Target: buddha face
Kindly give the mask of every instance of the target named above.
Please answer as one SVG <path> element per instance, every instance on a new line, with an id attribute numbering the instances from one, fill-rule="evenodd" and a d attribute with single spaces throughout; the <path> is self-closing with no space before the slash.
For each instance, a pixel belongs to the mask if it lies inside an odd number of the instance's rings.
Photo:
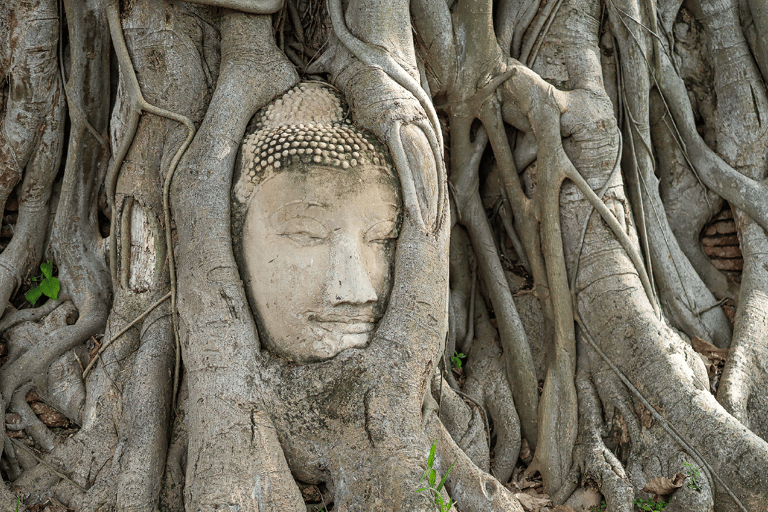
<path id="1" fill-rule="evenodd" d="M 254 188 L 243 227 L 243 257 L 249 281 L 247 287 L 265 345 L 272 353 L 296 362 L 312 362 L 330 358 L 348 348 L 366 346 L 385 310 L 391 288 L 394 254 L 401 200 L 397 180 L 382 167 L 367 164 L 349 170 L 336 167 L 299 165 L 271 175 Z"/>

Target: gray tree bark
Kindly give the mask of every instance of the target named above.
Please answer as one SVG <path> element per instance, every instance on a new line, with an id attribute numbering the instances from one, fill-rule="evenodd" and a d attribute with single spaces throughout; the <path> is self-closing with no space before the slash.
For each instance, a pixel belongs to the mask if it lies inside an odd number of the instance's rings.
<path id="1" fill-rule="evenodd" d="M 0 410 L 3 414 L 0 502 L 2 510 L 60 504 L 72 510 L 338 510 L 428 511 L 436 508 L 434 491 L 417 492 L 434 445 L 432 468 L 447 479 L 442 495 L 462 511 L 523 511 L 509 484 L 514 474 L 539 475 L 551 503 L 578 506 L 579 487 L 595 482 L 610 511 L 631 511 L 648 481 L 682 472 L 688 462 L 701 471 L 699 490 L 686 485 L 664 497 L 669 511 L 760 511 L 768 507 L 768 192 L 765 6 L 755 1 L 639 2 L 635 0 L 454 0 L 285 0 L 132 0 L 0 1 L 0 298 L 7 305 L 0 318 Z M 400 183 L 404 202 L 387 311 L 365 349 L 349 349 L 324 362 L 297 364 L 272 355 L 262 345 L 234 253 L 230 201 L 237 156 L 250 121 L 259 110 L 301 81 L 327 80 L 349 104 L 349 120 L 388 148 Z M 59 296 L 33 308 L 23 299 L 46 260 L 54 261 L 62 288 Z M 724 226 L 732 215 L 736 237 Z"/>

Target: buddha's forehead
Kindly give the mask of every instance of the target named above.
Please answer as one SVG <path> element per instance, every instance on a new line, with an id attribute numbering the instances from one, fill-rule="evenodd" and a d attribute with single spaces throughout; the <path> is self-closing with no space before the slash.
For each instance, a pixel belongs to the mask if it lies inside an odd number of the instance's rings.
<path id="1" fill-rule="evenodd" d="M 367 215 L 369 211 L 379 210 L 399 212 L 401 205 L 399 183 L 386 167 L 368 165 L 347 169 L 341 169 L 331 166 L 301 165 L 288 167 L 274 174 L 257 185 L 254 198 L 265 212 L 274 211 L 288 205 L 303 205 L 307 208 L 321 207 L 327 210 L 346 211 L 348 215 Z"/>

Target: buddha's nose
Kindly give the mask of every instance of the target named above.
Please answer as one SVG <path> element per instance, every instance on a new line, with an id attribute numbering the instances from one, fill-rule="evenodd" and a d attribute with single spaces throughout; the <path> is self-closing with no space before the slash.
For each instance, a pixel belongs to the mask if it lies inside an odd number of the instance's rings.
<path id="1" fill-rule="evenodd" d="M 378 298 L 363 261 L 359 245 L 349 234 L 338 234 L 331 250 L 331 266 L 327 291 L 331 305 L 352 304 L 363 304 L 371 302 L 376 302 Z"/>

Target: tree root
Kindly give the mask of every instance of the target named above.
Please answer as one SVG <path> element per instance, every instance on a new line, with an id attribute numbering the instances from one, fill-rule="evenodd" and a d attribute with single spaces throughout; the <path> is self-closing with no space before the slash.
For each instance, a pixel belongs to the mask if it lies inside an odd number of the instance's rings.
<path id="1" fill-rule="evenodd" d="M 538 428 L 535 413 L 538 400 L 536 395 L 535 376 L 529 345 L 506 280 L 482 203 L 477 185 L 479 181 L 478 168 L 481 156 L 487 142 L 486 132 L 483 128 L 477 133 L 474 143 L 469 143 L 469 127 L 452 116 L 452 166 L 451 181 L 453 190 L 466 192 L 454 194 L 459 222 L 467 229 L 474 248 L 479 270 L 487 287 L 499 324 L 499 331 L 505 354 L 505 373 L 516 398 L 515 402 L 520 415 L 522 432 L 531 446 L 535 448 Z M 461 163 L 462 158 L 468 159 Z"/>
<path id="2" fill-rule="evenodd" d="M 467 378 L 464 389 L 467 395 L 486 407 L 493 424 L 496 441 L 494 448 L 494 459 L 491 465 L 491 472 L 500 482 L 505 483 L 510 479 L 518 459 L 521 444 L 520 425 L 513 397 L 506 380 L 502 378 L 503 372 L 503 365 L 499 346 L 482 299 L 478 295 L 475 299 L 475 316 L 477 339 L 468 352 L 468 358 L 466 368 Z"/>
<path id="3" fill-rule="evenodd" d="M 486 427 L 487 411 L 478 403 L 473 403 L 474 407 L 465 402 L 461 395 L 468 396 L 461 392 L 457 392 L 450 388 L 446 382 L 440 382 L 437 372 L 432 384 L 440 398 L 438 417 L 458 446 L 462 449 L 478 468 L 486 472 L 490 470 L 490 433 Z M 433 411 L 431 411 L 423 417 L 426 422 Z"/>
<path id="4" fill-rule="evenodd" d="M 610 450 L 604 444 L 601 433 L 602 422 L 599 398 L 588 376 L 587 355 L 582 342 L 578 359 L 577 386 L 579 398 L 580 421 L 579 430 L 579 438 L 574 448 L 574 461 L 580 469 L 583 480 L 592 479 L 597 483 L 608 504 L 606 510 L 613 512 L 631 512 L 633 508 L 634 489 L 626 474 L 622 464 Z"/>
<path id="5" fill-rule="evenodd" d="M 102 330 L 106 320 L 106 311 L 101 312 L 85 313 L 87 317 L 79 319 L 75 325 L 63 327 L 53 332 L 21 356 L 5 369 L 0 377 L 0 388 L 3 397 L 11 397 L 16 389 L 29 380 L 39 375 L 43 375 L 52 361 Z"/>
<path id="6" fill-rule="evenodd" d="M 12 88 L 20 93 L 11 95 L 5 107 L 0 128 L 0 212 L 4 208 L 7 197 L 19 181 L 24 178 L 19 198 L 19 214 L 16 230 L 10 244 L 0 253 L 0 304 L 6 304 L 14 290 L 18 288 L 27 271 L 37 265 L 42 254 L 48 219 L 48 202 L 53 181 L 59 168 L 64 131 L 64 96 L 58 70 L 56 49 L 59 37 L 57 3 L 51 0 L 42 2 L 22 2 L 14 8 L 14 23 L 8 35 L 8 44 L 12 56 L 9 69 L 4 70 Z"/>
<path id="7" fill-rule="evenodd" d="M 49 452 L 54 448 L 57 443 L 52 434 L 48 429 L 35 414 L 25 400 L 25 396 L 29 391 L 34 386 L 30 383 L 21 387 L 15 392 L 11 405 L 11 410 L 16 413 L 21 417 L 21 425 L 27 432 L 44 451 Z"/>
<path id="8" fill-rule="evenodd" d="M 663 103 L 657 92 L 653 90 L 650 103 L 651 107 L 652 140 L 658 156 L 658 163 L 661 176 L 660 192 L 669 224 L 681 249 L 706 285 L 717 298 L 727 297 L 738 301 L 738 285 L 730 280 L 719 270 L 714 267 L 708 256 L 704 252 L 698 237 L 707 221 L 718 212 L 723 199 L 700 185 L 678 145 L 668 119 L 666 118 Z"/>
<path id="9" fill-rule="evenodd" d="M 69 298 L 64 293 L 60 293 L 58 300 L 49 300 L 41 306 L 36 308 L 18 310 L 6 314 L 0 321 L 0 332 L 4 332 L 9 329 L 19 324 L 27 322 L 36 322 L 42 319 L 48 315 Z"/>
<path id="10" fill-rule="evenodd" d="M 428 438 L 437 440 L 436 460 L 435 467 L 440 474 L 445 475 L 453 460 L 455 464 L 448 477 L 446 485 L 451 496 L 457 503 L 463 512 L 522 512 L 522 507 L 518 501 L 498 480 L 477 468 L 468 457 L 455 443 L 441 422 L 434 415 L 427 425 L 426 433 Z"/>
<path id="11" fill-rule="evenodd" d="M 248 122 L 256 111 L 298 81 L 293 67 L 274 45 L 269 17 L 227 13 L 222 17 L 222 65 L 217 86 L 202 125 L 180 165 L 172 190 L 174 214 L 178 229 L 179 311 L 190 399 L 195 406 L 186 423 L 190 430 L 189 453 L 195 456 L 186 467 L 185 503 L 188 510 L 210 510 L 228 503 L 254 510 L 260 507 L 289 511 L 305 510 L 303 502 L 285 461 L 270 420 L 254 400 L 253 379 L 258 348 L 253 321 L 232 254 L 229 211 L 232 172 L 238 148 Z M 239 456 L 222 458 L 221 453 L 237 452 Z M 254 482 L 259 482 L 253 501 Z"/>

